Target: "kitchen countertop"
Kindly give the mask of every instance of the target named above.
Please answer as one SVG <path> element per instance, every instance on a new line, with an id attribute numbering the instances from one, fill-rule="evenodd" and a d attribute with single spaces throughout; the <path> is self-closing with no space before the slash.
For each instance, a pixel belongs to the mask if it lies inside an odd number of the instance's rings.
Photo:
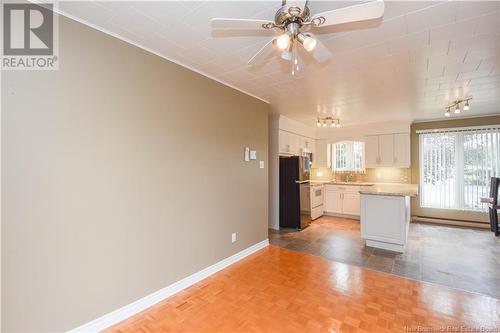
<path id="1" fill-rule="evenodd" d="M 418 193 L 418 184 L 387 183 L 353 182 L 317 181 L 310 181 L 311 186 L 324 185 L 336 185 L 357 186 L 361 186 L 359 193 L 363 194 L 378 195 L 401 196 L 405 196 L 416 197 Z"/>
<path id="2" fill-rule="evenodd" d="M 345 182 L 325 181 L 310 181 L 310 184 L 313 185 L 336 185 L 355 186 L 371 186 L 375 184 L 376 183 L 370 182 L 354 182 L 356 181 L 349 182 Z"/>
<path id="3" fill-rule="evenodd" d="M 358 192 L 361 194 L 375 195 L 398 196 L 403 196 L 416 197 L 418 193 L 418 184 L 398 184 L 380 183 L 376 183 L 372 186 L 364 187 Z"/>

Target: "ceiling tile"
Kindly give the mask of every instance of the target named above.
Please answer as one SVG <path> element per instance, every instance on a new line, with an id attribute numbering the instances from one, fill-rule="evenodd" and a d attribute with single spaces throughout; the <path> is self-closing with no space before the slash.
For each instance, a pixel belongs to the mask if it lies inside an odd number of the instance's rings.
<path id="1" fill-rule="evenodd" d="M 429 7 L 411 13 L 406 16 L 407 20 L 408 29 L 408 33 L 413 33 L 421 31 L 428 29 L 432 29 L 442 25 L 449 24 L 455 22 L 456 18 L 457 10 L 457 2 L 448 1 L 450 2 L 439 3 Z"/>
<path id="2" fill-rule="evenodd" d="M 385 1 L 385 16 L 379 20 L 311 29 L 318 40 L 323 42 L 332 53 L 332 58 L 321 64 L 299 47 L 300 71 L 291 76 L 291 63 L 281 59 L 279 51 L 273 45 L 270 56 L 255 64 L 248 66 L 247 61 L 274 36 L 274 31 L 212 31 L 209 21 L 215 17 L 272 19 L 281 2 L 280 0 L 263 1 L 200 1 L 66 2 L 61 6 L 69 13 L 175 61 L 270 101 L 272 109 L 313 126 L 318 111 L 340 114 L 344 124 L 397 119 L 418 119 L 443 116 L 442 107 L 450 100 L 460 95 L 472 93 L 476 107 L 470 110 L 471 115 L 497 111 L 500 104 L 499 78 L 500 70 L 500 15 L 499 2 L 447 1 Z M 310 1 L 310 8 L 312 13 L 350 6 L 360 1 Z"/>

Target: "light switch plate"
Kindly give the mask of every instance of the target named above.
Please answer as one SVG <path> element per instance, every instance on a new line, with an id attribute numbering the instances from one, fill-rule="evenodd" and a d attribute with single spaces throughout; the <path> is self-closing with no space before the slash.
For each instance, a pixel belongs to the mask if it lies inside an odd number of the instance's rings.
<path id="1" fill-rule="evenodd" d="M 257 154 L 256 150 L 250 150 L 250 159 L 252 160 L 256 160 L 257 158 Z"/>
<path id="2" fill-rule="evenodd" d="M 259 164 L 259 166 L 262 170 L 265 166 L 265 162 L 264 161 L 260 161 Z"/>
<path id="3" fill-rule="evenodd" d="M 244 159 L 245 161 L 249 161 L 250 159 L 250 149 L 249 147 L 245 147 L 244 155 Z"/>
<path id="4" fill-rule="evenodd" d="M 236 242 L 237 238 L 236 237 L 236 233 L 232 233 L 231 238 L 232 243 Z"/>

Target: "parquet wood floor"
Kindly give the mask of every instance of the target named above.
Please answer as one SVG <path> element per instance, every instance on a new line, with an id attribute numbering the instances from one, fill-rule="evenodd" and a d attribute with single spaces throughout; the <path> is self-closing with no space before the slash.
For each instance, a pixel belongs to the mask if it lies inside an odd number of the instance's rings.
<path id="1" fill-rule="evenodd" d="M 496 328 L 500 333 L 500 300 L 486 296 L 421 282 L 363 268 L 340 263 L 274 246 L 270 246 L 131 318 L 109 329 L 108 333 L 143 332 L 340 332 L 404 332 L 431 327 L 448 333 L 454 328 Z"/>

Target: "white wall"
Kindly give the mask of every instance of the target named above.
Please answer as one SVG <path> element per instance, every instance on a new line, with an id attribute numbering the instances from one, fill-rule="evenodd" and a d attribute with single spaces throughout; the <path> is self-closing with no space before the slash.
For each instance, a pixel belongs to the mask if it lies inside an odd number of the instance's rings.
<path id="1" fill-rule="evenodd" d="M 316 137 L 316 128 L 307 126 L 302 123 L 292 119 L 286 117 L 282 115 L 279 115 L 279 129 L 283 130 L 303 136 L 315 139 Z"/>

